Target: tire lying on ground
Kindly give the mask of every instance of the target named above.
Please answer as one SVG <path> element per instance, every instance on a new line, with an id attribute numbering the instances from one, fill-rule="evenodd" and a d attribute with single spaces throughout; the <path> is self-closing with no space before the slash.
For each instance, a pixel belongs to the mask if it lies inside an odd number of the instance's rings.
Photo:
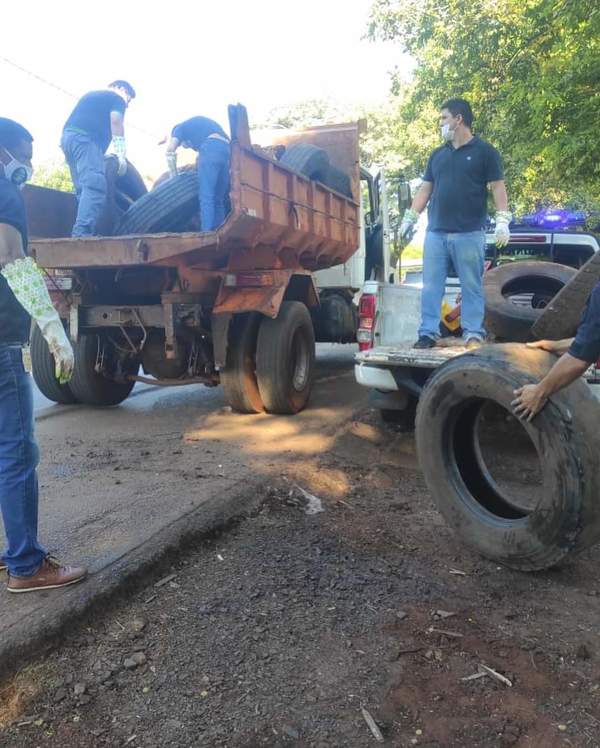
<path id="1" fill-rule="evenodd" d="M 68 384 L 60 384 L 55 375 L 55 364 L 54 359 L 49 350 L 48 346 L 37 325 L 33 325 L 30 340 L 30 351 L 32 367 L 32 376 L 40 392 L 51 401 L 62 404 L 71 404 L 77 402 Z"/>
<path id="2" fill-rule="evenodd" d="M 501 265 L 485 273 L 483 277 L 483 285 L 485 297 L 485 324 L 487 331 L 498 339 L 513 342 L 524 342 L 529 339 L 532 326 L 539 318 L 544 308 L 575 274 L 576 270 L 568 266 L 549 262 L 522 261 Z M 523 303 L 516 303 L 515 298 L 522 296 Z"/>
<path id="3" fill-rule="evenodd" d="M 300 173 L 309 178 L 324 181 L 329 165 L 329 158 L 327 152 L 323 149 L 308 143 L 297 143 L 287 147 L 280 160 L 280 163 L 295 171 Z"/>
<path id="4" fill-rule="evenodd" d="M 600 280 L 600 251 L 589 259 L 576 273 L 543 311 L 533 326 L 531 332 L 532 339 L 552 339 L 556 340 L 574 336 L 589 295 L 594 287 Z"/>
<path id="5" fill-rule="evenodd" d="M 315 340 L 312 322 L 308 309 L 303 303 L 295 301 L 283 301 L 277 319 L 265 318 L 261 321 L 258 333 L 256 355 L 256 374 L 260 395 L 265 408 L 269 413 L 286 414 L 294 414 L 303 409 L 308 401 L 313 382 L 315 363 Z"/>
<path id="6" fill-rule="evenodd" d="M 225 399 L 234 410 L 241 413 L 256 413 L 263 412 L 264 408 L 258 387 L 256 376 L 256 350 L 258 330 L 261 319 L 260 315 L 256 313 L 235 316 L 230 325 L 226 364 L 224 368 L 220 370 L 220 382 L 223 387 Z"/>
<path id="7" fill-rule="evenodd" d="M 579 380 L 554 396 L 534 421 L 523 425 L 538 454 L 543 482 L 539 500 L 526 508 L 511 500 L 490 474 L 483 460 L 477 434 L 479 413 L 492 401 L 510 412 L 514 389 L 524 384 L 539 381 L 557 359 L 549 354 L 517 344 L 483 346 L 480 350 L 453 359 L 442 366 L 432 375 L 424 388 L 417 408 L 416 433 L 417 450 L 427 485 L 439 511 L 463 541 L 482 555 L 515 569 L 526 571 L 540 570 L 556 564 L 568 556 L 589 547 L 600 539 L 600 503 L 597 499 L 600 486 L 597 455 L 600 444 L 597 429 L 600 406 L 584 380 Z"/>
<path id="8" fill-rule="evenodd" d="M 74 345 L 75 363 L 73 374 L 69 386 L 76 400 L 86 405 L 99 406 L 110 406 L 119 404 L 126 399 L 135 385 L 135 381 L 115 381 L 104 376 L 96 371 L 95 367 L 100 347 L 104 344 L 102 339 L 97 334 L 82 334 L 78 342 Z M 110 369 L 115 369 L 114 352 L 109 344 L 105 344 L 103 360 Z M 130 362 L 127 366 L 126 374 L 135 374 L 139 368 L 139 363 Z"/>
<path id="9" fill-rule="evenodd" d="M 140 234 L 179 231 L 186 227 L 199 209 L 198 194 L 198 180 L 195 172 L 185 172 L 164 182 L 151 191 L 143 195 L 133 204 L 121 218 L 116 229 L 116 235 Z"/>

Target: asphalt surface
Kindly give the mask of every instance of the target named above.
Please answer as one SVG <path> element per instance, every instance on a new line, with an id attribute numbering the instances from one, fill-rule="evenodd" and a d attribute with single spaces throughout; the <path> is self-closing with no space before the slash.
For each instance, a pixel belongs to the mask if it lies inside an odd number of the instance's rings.
<path id="1" fill-rule="evenodd" d="M 366 403 L 367 393 L 355 383 L 352 370 L 355 346 L 318 346 L 317 380 L 309 408 L 295 417 L 238 415 L 225 405 L 221 389 L 196 386 L 173 388 L 144 388 L 116 408 L 97 409 L 80 406 L 54 406 L 38 409 L 37 434 L 41 450 L 40 479 L 40 539 L 52 553 L 67 561 L 86 564 L 91 574 L 87 582 L 71 589 L 18 596 L 0 592 L 0 669 L 12 666 L 22 654 L 32 654 L 34 642 L 60 631 L 70 618 L 120 587 L 124 581 L 160 560 L 167 550 L 253 509 L 259 485 L 265 485 L 291 453 L 313 455 L 328 447 L 334 431 Z"/>

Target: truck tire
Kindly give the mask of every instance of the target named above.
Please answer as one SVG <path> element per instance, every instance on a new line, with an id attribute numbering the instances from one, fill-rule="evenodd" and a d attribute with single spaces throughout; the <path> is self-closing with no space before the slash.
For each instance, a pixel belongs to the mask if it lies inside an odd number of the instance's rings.
<path id="1" fill-rule="evenodd" d="M 259 392 L 265 408 L 269 413 L 284 414 L 294 414 L 303 409 L 307 403 L 313 383 L 315 362 L 315 340 L 313 326 L 308 308 L 302 303 L 297 301 L 283 301 L 277 319 L 263 318 L 259 326 L 256 355 L 256 372 Z"/>
<path id="2" fill-rule="evenodd" d="M 545 569 L 597 542 L 600 537 L 600 512 L 597 499 L 600 480 L 596 464 L 599 445 L 597 435 L 598 403 L 585 382 L 579 380 L 554 396 L 531 423 L 521 422 L 537 451 L 543 483 L 540 500 L 527 508 L 504 494 L 483 462 L 477 434 L 479 413 L 491 402 L 510 412 L 514 388 L 541 380 L 556 360 L 552 355 L 517 344 L 489 345 L 455 358 L 441 366 L 425 385 L 417 408 L 416 437 L 418 455 L 428 488 L 439 511 L 463 541 L 482 555 L 516 570 L 529 571 Z"/>
<path id="3" fill-rule="evenodd" d="M 356 342 L 356 334 L 358 327 L 358 309 L 353 303 L 352 299 L 339 293 L 332 293 L 322 297 L 320 306 L 312 310 L 315 339 L 319 342 L 350 343 Z"/>
<path id="4" fill-rule="evenodd" d="M 118 382 L 107 378 L 95 370 L 98 348 L 102 341 L 97 334 L 83 334 L 74 346 L 75 362 L 73 376 L 69 384 L 75 398 L 83 404 L 94 406 L 111 406 L 119 404 L 126 399 L 135 385 L 133 381 Z M 128 368 L 128 373 L 135 373 L 139 369 L 139 364 Z M 110 348 L 107 353 L 110 355 Z"/>
<path id="5" fill-rule="evenodd" d="M 36 324 L 31 327 L 30 350 L 33 378 L 39 390 L 47 399 L 60 404 L 74 404 L 76 400 L 68 384 L 60 384 L 55 375 L 55 363 L 47 344 Z"/>
<path id="6" fill-rule="evenodd" d="M 220 381 L 223 387 L 225 399 L 234 410 L 241 413 L 256 413 L 263 412 L 264 408 L 258 387 L 256 375 L 256 349 L 260 315 L 255 313 L 235 316 L 230 325 L 226 364 L 225 368 L 220 370 Z"/>
<path id="7" fill-rule="evenodd" d="M 600 280 L 600 251 L 589 259 L 576 273 L 543 311 L 531 329 L 531 340 L 548 339 L 557 340 L 574 336 L 587 300 L 593 288 Z"/>
<path id="8" fill-rule="evenodd" d="M 532 326 L 540 316 L 544 306 L 564 287 L 577 271 L 571 267 L 552 262 L 519 261 L 498 266 L 485 273 L 483 277 L 483 285 L 485 297 L 485 325 L 488 332 L 493 334 L 497 339 L 514 342 L 524 342 L 528 340 Z M 527 306 L 513 302 L 510 298 L 521 294 L 532 295 L 531 305 Z"/>
<path id="9" fill-rule="evenodd" d="M 175 232 L 184 229 L 192 218 L 199 211 L 198 192 L 198 179 L 195 172 L 184 172 L 175 177 L 168 180 L 138 199 L 121 218 L 117 226 L 116 235 L 124 235 L 169 232 Z"/>
<path id="10" fill-rule="evenodd" d="M 322 183 L 328 187 L 349 198 L 353 198 L 350 176 L 330 164 L 326 169 L 322 179 L 321 178 Z"/>
<path id="11" fill-rule="evenodd" d="M 318 180 L 323 182 L 329 166 L 329 158 L 327 152 L 323 149 L 308 143 L 297 143 L 287 147 L 279 162 L 291 169 L 302 174 L 310 179 Z"/>
<path id="12" fill-rule="evenodd" d="M 139 172 L 129 160 L 127 162 L 128 165 L 126 173 L 122 176 L 117 176 L 116 183 L 117 190 L 132 200 L 135 201 L 148 192 L 147 188 L 143 179 Z"/>

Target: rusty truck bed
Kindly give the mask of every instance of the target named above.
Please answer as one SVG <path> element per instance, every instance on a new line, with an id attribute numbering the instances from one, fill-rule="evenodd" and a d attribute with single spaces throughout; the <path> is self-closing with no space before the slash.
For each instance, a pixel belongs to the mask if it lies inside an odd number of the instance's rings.
<path id="1" fill-rule="evenodd" d="M 57 269 L 98 268 L 133 266 L 161 266 L 220 271 L 230 267 L 238 269 L 303 269 L 311 272 L 346 262 L 359 246 L 359 228 L 360 218 L 358 202 L 291 170 L 252 147 L 246 130 L 232 140 L 231 167 L 231 211 L 224 224 L 213 232 L 161 234 L 109 237 L 31 239 L 30 252 L 43 267 Z M 339 126 L 338 141 L 345 141 L 346 167 L 351 172 L 354 196 L 358 199 L 358 124 Z M 311 137 L 314 144 L 323 141 L 324 135 L 318 132 Z"/>

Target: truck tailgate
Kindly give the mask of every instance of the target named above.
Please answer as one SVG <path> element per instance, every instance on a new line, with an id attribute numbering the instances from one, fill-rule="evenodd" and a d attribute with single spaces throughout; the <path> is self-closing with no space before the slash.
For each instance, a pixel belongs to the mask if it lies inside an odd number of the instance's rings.
<path id="1" fill-rule="evenodd" d="M 413 339 L 393 346 L 380 346 L 357 353 L 355 357 L 356 364 L 391 367 L 400 366 L 409 366 L 423 368 L 436 368 L 448 360 L 466 352 L 466 348 L 462 346 L 437 347 L 430 349 L 415 349 Z"/>

